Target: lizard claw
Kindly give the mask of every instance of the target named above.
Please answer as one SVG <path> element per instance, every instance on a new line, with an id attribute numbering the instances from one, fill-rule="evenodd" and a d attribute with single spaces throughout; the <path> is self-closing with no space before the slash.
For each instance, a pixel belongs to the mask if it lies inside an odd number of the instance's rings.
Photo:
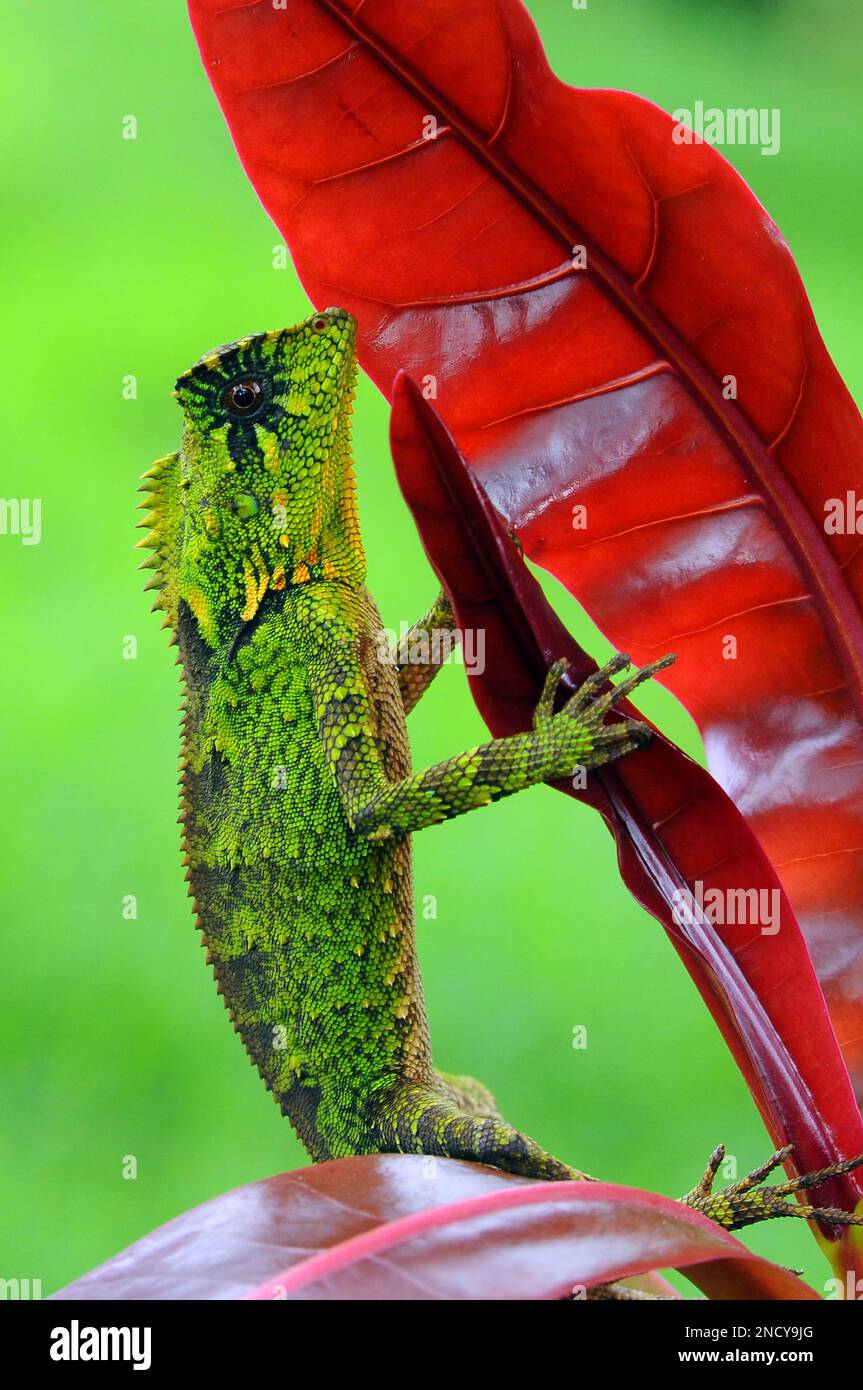
<path id="1" fill-rule="evenodd" d="M 569 663 L 566 659 L 562 658 L 554 662 L 547 672 L 542 692 L 535 708 L 533 723 L 534 730 L 538 730 L 552 719 L 554 714 L 554 705 L 561 680 L 569 668 Z"/>
<path id="2" fill-rule="evenodd" d="M 605 667 L 594 673 L 570 699 L 563 710 L 568 716 L 587 719 L 595 731 L 595 765 L 599 765 L 632 750 L 643 747 L 650 741 L 653 731 L 646 722 L 628 718 L 605 722 L 606 715 L 635 689 L 675 661 L 674 655 L 667 655 L 631 673 L 617 685 L 610 684 L 610 677 L 627 669 L 631 659 L 624 654 L 617 654 Z"/>
<path id="3" fill-rule="evenodd" d="M 605 718 L 615 705 L 639 685 L 676 659 L 668 655 L 630 674 L 615 687 L 611 678 L 630 668 L 630 656 L 618 652 L 602 667 L 589 676 L 555 713 L 555 704 L 563 678 L 570 665 L 565 659 L 557 660 L 548 670 L 542 692 L 534 712 L 533 735 L 536 742 L 538 780 L 551 780 L 572 775 L 572 768 L 597 768 L 650 742 L 653 730 L 646 722 L 620 717 L 606 723 Z"/>
<path id="4" fill-rule="evenodd" d="M 605 665 L 587 677 L 578 690 L 570 697 L 565 707 L 567 714 L 576 715 L 581 713 L 594 702 L 596 696 L 610 681 L 612 677 L 629 668 L 631 661 L 630 655 L 623 653 L 616 653 Z M 621 687 L 611 687 L 615 691 Z"/>
<path id="5" fill-rule="evenodd" d="M 807 1203 L 790 1202 L 785 1199 L 797 1192 L 814 1188 L 831 1179 L 843 1175 L 863 1166 L 863 1155 L 771 1186 L 763 1186 L 764 1180 L 789 1157 L 794 1145 L 788 1145 L 776 1151 L 761 1165 L 738 1181 L 714 1194 L 713 1187 L 716 1175 L 725 1155 L 725 1146 L 719 1145 L 711 1155 L 705 1173 L 697 1185 L 679 1201 L 728 1230 L 735 1230 L 762 1221 L 780 1217 L 817 1218 L 830 1224 L 863 1226 L 863 1215 L 856 1215 L 834 1207 L 816 1207 Z"/>
<path id="6" fill-rule="evenodd" d="M 617 703 L 628 696 L 638 686 L 653 677 L 657 672 L 670 666 L 677 658 L 669 654 L 633 672 L 616 686 L 610 684 L 612 678 L 630 667 L 632 658 L 626 653 L 616 653 L 605 665 L 588 676 L 578 689 L 566 702 L 563 710 L 570 716 L 578 716 L 590 707 L 592 716 L 599 720 Z M 534 729 L 553 717 L 555 701 L 561 681 L 569 668 L 569 662 L 563 658 L 554 662 L 548 670 L 542 692 L 534 713 Z"/>
<path id="7" fill-rule="evenodd" d="M 668 654 L 633 672 L 617 685 L 610 688 L 592 703 L 591 713 L 600 719 L 620 701 L 632 693 L 637 687 L 653 677 L 657 672 L 670 666 L 676 659 L 675 655 Z M 630 658 L 619 653 L 607 666 L 588 679 L 568 704 L 573 706 L 573 712 L 581 712 L 597 689 L 605 685 L 609 676 L 625 669 L 630 665 Z"/>

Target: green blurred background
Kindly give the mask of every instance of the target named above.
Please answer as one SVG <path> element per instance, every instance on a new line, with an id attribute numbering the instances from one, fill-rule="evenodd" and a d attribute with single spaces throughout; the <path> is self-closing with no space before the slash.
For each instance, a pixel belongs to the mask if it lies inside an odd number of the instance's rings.
<path id="1" fill-rule="evenodd" d="M 292 270 L 273 270 L 274 231 L 240 169 L 199 62 L 181 0 L 92 0 L 87 6 L 43 0 L 5 8 L 0 89 L 9 136 L 3 143 L 2 496 L 43 498 L 42 544 L 0 536 L 3 800 L 0 1191 L 0 1277 L 41 1278 L 46 1294 L 179 1212 L 229 1188 L 306 1162 L 302 1151 L 248 1063 L 214 991 L 185 898 L 175 825 L 178 674 L 137 572 L 133 528 L 138 474 L 178 442 L 179 413 L 169 394 L 175 375 L 215 343 L 299 319 L 309 308 Z M 437 1062 L 487 1081 L 509 1117 L 559 1155 L 611 1180 L 678 1194 L 692 1185 L 714 1143 L 725 1139 L 742 1169 L 763 1158 L 769 1144 L 735 1068 L 664 934 L 620 886 L 611 840 L 593 812 L 540 789 L 416 838 L 416 895 L 436 894 L 439 918 L 418 926 Z M 671 109 L 693 105 L 781 107 L 782 153 L 771 159 L 750 148 L 726 150 L 783 229 L 798 259 L 829 348 L 859 401 L 863 392 L 859 258 L 862 217 L 859 57 L 863 15 L 857 1 L 590 0 L 585 11 L 559 0 L 530 4 L 558 73 L 576 85 L 628 87 Z M 365 380 L 357 401 L 356 444 L 371 584 L 390 627 L 421 614 L 435 589 L 388 462 L 386 406 Z M 446 672 L 411 721 L 417 765 L 451 754 L 484 736 L 459 668 Z M 820 1287 L 829 1273 L 804 1225 L 779 1223 L 746 1236 L 759 1251 L 800 1268 Z M 692 753 L 700 747 L 689 720 L 666 693 L 652 690 L 643 707 Z M 609 650 L 566 596 L 558 606 L 598 659 Z M 138 140 L 120 138 L 125 115 L 137 117 Z M 138 897 L 137 921 L 122 916 L 126 894 Z M 123 1180 L 124 1155 L 136 1156 L 137 1180 Z M 587 1027 L 588 1048 L 573 1050 L 574 1026 Z M 137 400 L 122 398 L 125 375 L 137 377 Z M 137 660 L 123 659 L 125 637 L 137 638 Z"/>

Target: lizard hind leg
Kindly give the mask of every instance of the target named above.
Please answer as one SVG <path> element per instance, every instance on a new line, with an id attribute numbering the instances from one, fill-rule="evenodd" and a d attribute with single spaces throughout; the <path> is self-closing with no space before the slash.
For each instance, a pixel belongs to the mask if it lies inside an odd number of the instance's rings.
<path id="1" fill-rule="evenodd" d="M 502 1120 L 498 1106 L 491 1092 L 482 1083 L 471 1077 L 462 1075 L 454 1075 L 438 1070 L 436 1074 L 438 1082 L 445 1093 L 457 1107 L 474 1116 L 489 1117 Z"/>
<path id="2" fill-rule="evenodd" d="M 478 1102 L 481 1092 L 485 1103 L 492 1100 L 488 1092 L 471 1078 L 441 1078 L 440 1090 L 407 1083 L 400 1085 L 381 1103 L 376 1120 L 376 1137 L 382 1151 L 416 1153 L 478 1162 L 518 1175 L 549 1181 L 585 1179 L 586 1175 L 551 1156 L 533 1140 L 502 1120 L 496 1113 L 475 1112 L 456 1102 L 453 1094 L 460 1094 L 472 1104 Z M 464 1094 L 469 1081 L 471 1094 Z"/>

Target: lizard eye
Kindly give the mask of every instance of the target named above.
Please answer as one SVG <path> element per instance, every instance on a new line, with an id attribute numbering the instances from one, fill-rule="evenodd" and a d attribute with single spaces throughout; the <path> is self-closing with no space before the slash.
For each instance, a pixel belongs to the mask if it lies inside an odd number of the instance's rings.
<path id="1" fill-rule="evenodd" d="M 329 326 L 329 319 L 324 315 L 317 315 L 312 321 L 311 326 L 313 331 L 317 333 L 325 331 Z"/>
<path id="2" fill-rule="evenodd" d="M 261 404 L 263 396 L 263 390 L 259 382 L 253 379 L 247 379 L 235 383 L 228 387 L 223 396 L 223 405 L 227 412 L 236 417 L 246 418 L 255 413 Z"/>

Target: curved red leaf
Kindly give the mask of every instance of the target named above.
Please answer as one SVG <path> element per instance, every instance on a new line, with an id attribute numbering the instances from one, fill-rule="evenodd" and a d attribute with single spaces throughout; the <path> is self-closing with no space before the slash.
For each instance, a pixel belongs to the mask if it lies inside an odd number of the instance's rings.
<path id="1" fill-rule="evenodd" d="M 534 1183 L 475 1164 L 409 1155 L 374 1155 L 323 1163 L 236 1189 L 174 1219 L 52 1297 L 59 1300 L 279 1298 L 409 1300 L 559 1299 L 578 1286 L 587 1288 L 660 1267 L 680 1267 L 711 1299 L 814 1299 L 818 1295 L 789 1272 L 759 1258 L 718 1227 L 666 1198 L 628 1188 L 592 1183 Z"/>
<path id="2" fill-rule="evenodd" d="M 734 805 L 710 775 L 660 735 L 649 748 L 597 772 L 584 792 L 563 781 L 557 788 L 597 807 L 616 838 L 621 872 L 630 890 L 663 924 L 711 1010 L 742 1069 L 776 1144 L 794 1142 L 798 1170 L 816 1169 L 861 1151 L 863 1127 L 810 958 L 793 914 L 770 863 Z M 597 668 L 559 621 L 521 559 L 439 417 L 403 372 L 396 379 L 390 441 L 399 481 L 437 575 L 452 597 L 460 627 L 485 632 L 486 660 L 482 672 L 470 672 L 471 691 L 492 732 L 501 736 L 528 728 L 549 664 L 563 655 L 571 662 L 573 689 Z M 701 913 L 676 911 L 699 878 L 708 890 L 733 884 L 778 895 L 781 905 L 780 931 L 769 937 L 743 924 L 718 929 Z M 814 1201 L 855 1210 L 862 1200 L 863 1180 L 856 1172 L 814 1194 Z M 831 1251 L 840 1265 L 856 1263 L 853 1247 L 844 1239 Z"/>
<path id="3" fill-rule="evenodd" d="M 861 421 L 821 342 L 794 263 L 777 229 L 737 174 L 710 145 L 675 143 L 670 116 L 631 94 L 570 89 L 553 77 L 527 13 L 517 0 L 292 0 L 286 11 L 241 0 L 190 0 L 191 13 L 206 66 L 245 166 L 264 204 L 289 241 L 299 272 L 316 304 L 342 303 L 360 318 L 362 365 L 387 393 L 398 367 L 434 381 L 445 417 L 498 509 L 517 527 L 529 555 L 569 585 L 613 642 L 641 661 L 672 647 L 680 660 L 663 678 L 700 722 L 711 767 L 761 838 L 801 919 L 847 1060 L 863 1089 L 863 619 L 863 546 L 855 534 L 824 536 L 824 504 L 861 484 Z M 588 530 L 573 532 L 572 501 L 587 506 Z M 736 661 L 724 660 L 728 636 L 737 639 Z"/>

